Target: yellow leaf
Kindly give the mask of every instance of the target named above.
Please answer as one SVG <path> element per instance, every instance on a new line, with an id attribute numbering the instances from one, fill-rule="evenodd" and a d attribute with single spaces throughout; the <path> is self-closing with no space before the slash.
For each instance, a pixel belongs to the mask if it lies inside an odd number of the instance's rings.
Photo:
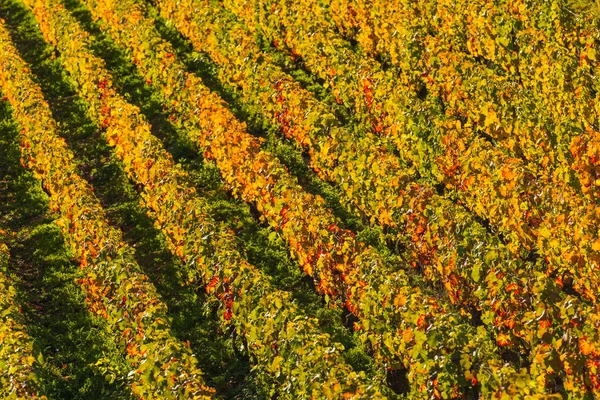
<path id="1" fill-rule="evenodd" d="M 595 251 L 600 251 L 600 239 L 597 239 L 592 245 L 592 250 Z"/>
<path id="2" fill-rule="evenodd" d="M 580 350 L 583 355 L 587 355 L 593 352 L 594 351 L 594 347 L 590 345 L 591 344 L 584 340 L 580 340 L 579 344 L 579 348 Z"/>
<path id="3" fill-rule="evenodd" d="M 485 114 L 485 121 L 484 123 L 485 127 L 489 127 L 493 124 L 498 122 L 498 120 L 496 112 L 491 108 L 489 108 Z"/>
<path id="4" fill-rule="evenodd" d="M 277 356 L 273 359 L 271 367 L 272 369 L 277 371 L 280 370 L 281 367 L 280 366 L 283 360 L 283 357 L 279 356 Z"/>
<path id="5" fill-rule="evenodd" d="M 504 333 L 499 333 L 497 336 L 496 340 L 499 346 L 506 346 L 510 344 L 511 344 L 510 337 L 510 336 Z"/>
<path id="6" fill-rule="evenodd" d="M 508 180 L 512 180 L 516 175 L 510 168 L 506 167 L 504 167 L 501 172 L 502 175 L 504 179 Z"/>
<path id="7" fill-rule="evenodd" d="M 410 343 L 414 337 L 414 336 L 413 332 L 411 328 L 408 328 L 403 334 L 403 339 L 406 343 Z"/>
<path id="8" fill-rule="evenodd" d="M 596 60 L 596 52 L 594 48 L 589 48 L 587 51 L 587 57 L 591 60 Z"/>
<path id="9" fill-rule="evenodd" d="M 394 306 L 397 307 L 402 307 L 406 304 L 407 300 L 407 298 L 405 295 L 401 294 L 394 298 Z"/>

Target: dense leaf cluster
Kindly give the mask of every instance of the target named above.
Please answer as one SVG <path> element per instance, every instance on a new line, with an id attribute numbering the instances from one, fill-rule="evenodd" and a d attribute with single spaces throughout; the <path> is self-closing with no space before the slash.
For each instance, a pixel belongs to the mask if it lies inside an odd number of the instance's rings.
<path id="1" fill-rule="evenodd" d="M 328 308 L 347 314 L 355 335 L 381 371 L 388 371 L 388 384 L 409 398 L 591 398 L 600 395 L 600 206 L 600 158 L 597 83 L 599 33 L 595 17 L 564 1 L 250 0 L 121 0 L 82 0 L 83 7 L 144 81 L 169 125 L 196 156 L 209 164 L 233 198 L 248 203 L 272 240 L 282 242 Z M 198 191 L 194 173 L 178 163 L 158 136 L 164 125 L 147 116 L 122 91 L 112 69 L 95 53 L 94 40 L 61 0 L 24 0 L 93 122 L 142 200 L 140 204 L 177 260 L 176 273 L 191 293 L 203 289 L 220 331 L 230 333 L 271 395 L 283 398 L 381 398 L 393 394 L 378 377 L 352 370 L 343 346 L 322 331 L 323 320 L 307 316 L 289 292 L 282 290 L 238 248 L 240 237 L 215 218 L 214 205 Z M 51 210 L 85 276 L 78 281 L 87 296 L 89 310 L 103 318 L 132 370 L 126 379 L 137 397 L 190 398 L 213 396 L 215 391 L 205 385 L 192 350 L 172 336 L 168 311 L 116 228 L 111 227 L 93 189 L 82 177 L 42 94 L 3 25 L 0 29 L 0 87 L 21 128 L 22 164 L 34 172 L 50 196 Z M 305 184 L 263 138 L 255 136 L 245 123 L 271 125 L 304 156 L 304 164 L 332 188 L 347 211 L 380 234 L 394 256 L 366 243 Z M 210 84 L 190 70 L 162 24 L 214 65 Z M 34 359 L 26 342 L 12 372 L 27 371 L 7 387 L 35 396 Z M 407 386 L 398 390 L 389 376 L 406 372 Z M 231 100 L 239 102 L 251 121 L 242 121 Z M 14 310 L 9 295 L 1 306 Z M 24 331 L 9 323 L 6 333 Z"/>

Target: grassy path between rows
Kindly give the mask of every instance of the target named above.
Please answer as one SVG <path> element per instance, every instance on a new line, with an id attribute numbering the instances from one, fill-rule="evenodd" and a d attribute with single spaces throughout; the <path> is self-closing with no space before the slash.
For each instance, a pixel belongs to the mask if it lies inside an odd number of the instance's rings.
<path id="1" fill-rule="evenodd" d="M 72 262 L 66 249 L 60 232 L 47 208 L 47 199 L 33 175 L 21 166 L 17 127 L 11 122 L 11 114 L 6 102 L 0 102 L 0 177 L 0 215 L 2 225 L 8 228 L 8 242 L 11 252 L 9 272 L 17 290 L 16 302 L 21 306 L 27 331 L 34 341 L 34 354 L 41 393 L 51 398 L 64 398 L 81 399 L 96 396 L 115 399 L 130 399 L 131 395 L 125 383 L 117 379 L 125 370 L 124 361 L 104 333 L 102 320 L 89 314 L 85 302 L 85 296 L 76 283 L 82 275 L 76 263 Z"/>

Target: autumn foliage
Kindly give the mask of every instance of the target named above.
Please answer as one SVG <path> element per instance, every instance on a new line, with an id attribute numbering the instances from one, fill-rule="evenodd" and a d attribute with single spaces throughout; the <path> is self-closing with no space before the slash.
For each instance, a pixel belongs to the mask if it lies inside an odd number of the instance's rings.
<path id="1" fill-rule="evenodd" d="M 354 369 L 344 357 L 344 349 L 284 291 L 271 284 L 265 272 L 251 264 L 237 246 L 235 234 L 211 216 L 208 201 L 194 188 L 190 177 L 158 139 L 142 111 L 121 94 L 106 63 L 93 52 L 94 38 L 60 0 L 24 0 L 94 123 L 138 192 L 143 206 L 180 264 L 187 285 L 203 289 L 218 310 L 220 329 L 242 336 L 254 372 L 269 382 L 270 395 L 285 398 L 384 398 L 401 392 L 411 398 L 593 398 L 600 395 L 600 157 L 597 78 L 600 36 L 596 14 L 563 1 L 260 0 L 81 0 L 81 4 L 158 97 L 165 117 L 204 160 L 215 165 L 225 189 L 235 198 L 251 205 L 322 297 L 324 307 L 342 310 L 356 320 L 350 327 L 381 373 L 376 377 Z M 92 189 L 82 178 L 35 81 L 3 24 L 0 28 L 0 89 L 21 128 L 22 164 L 38 176 L 50 196 L 50 205 L 71 249 L 87 276 L 79 282 L 86 294 L 90 311 L 107 319 L 120 350 L 132 368 L 131 391 L 141 398 L 197 398 L 216 395 L 205 383 L 190 348 L 170 335 L 168 311 L 116 229 L 110 226 Z M 191 48 L 206 55 L 215 66 L 214 78 L 259 119 L 305 155 L 307 166 L 336 193 L 343 208 L 370 228 L 378 230 L 394 258 L 347 227 L 321 196 L 306 189 L 286 165 L 200 76 L 189 70 L 176 48 L 157 27 L 158 22 L 174 29 Z M 11 385 L 35 396 L 35 381 L 21 375 Z M 392 371 L 405 373 L 408 388 L 398 389 L 389 381 Z M 25 348 L 18 367 L 29 372 L 34 361 Z M 299 81 L 300 71 L 321 86 L 318 92 Z"/>

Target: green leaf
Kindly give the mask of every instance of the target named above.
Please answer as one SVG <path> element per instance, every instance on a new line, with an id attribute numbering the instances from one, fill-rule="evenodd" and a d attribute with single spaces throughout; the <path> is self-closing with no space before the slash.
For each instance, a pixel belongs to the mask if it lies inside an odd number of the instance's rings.
<path id="1" fill-rule="evenodd" d="M 268 239 L 270 242 L 274 242 L 276 241 L 278 237 L 277 233 L 273 231 L 269 234 Z"/>
<path id="2" fill-rule="evenodd" d="M 498 255 L 496 251 L 492 250 L 487 253 L 484 259 L 487 265 L 491 265 L 498 257 Z"/>
<path id="3" fill-rule="evenodd" d="M 472 278 L 475 282 L 479 282 L 480 278 L 480 269 L 479 265 L 475 265 L 472 270 L 471 275 Z"/>

